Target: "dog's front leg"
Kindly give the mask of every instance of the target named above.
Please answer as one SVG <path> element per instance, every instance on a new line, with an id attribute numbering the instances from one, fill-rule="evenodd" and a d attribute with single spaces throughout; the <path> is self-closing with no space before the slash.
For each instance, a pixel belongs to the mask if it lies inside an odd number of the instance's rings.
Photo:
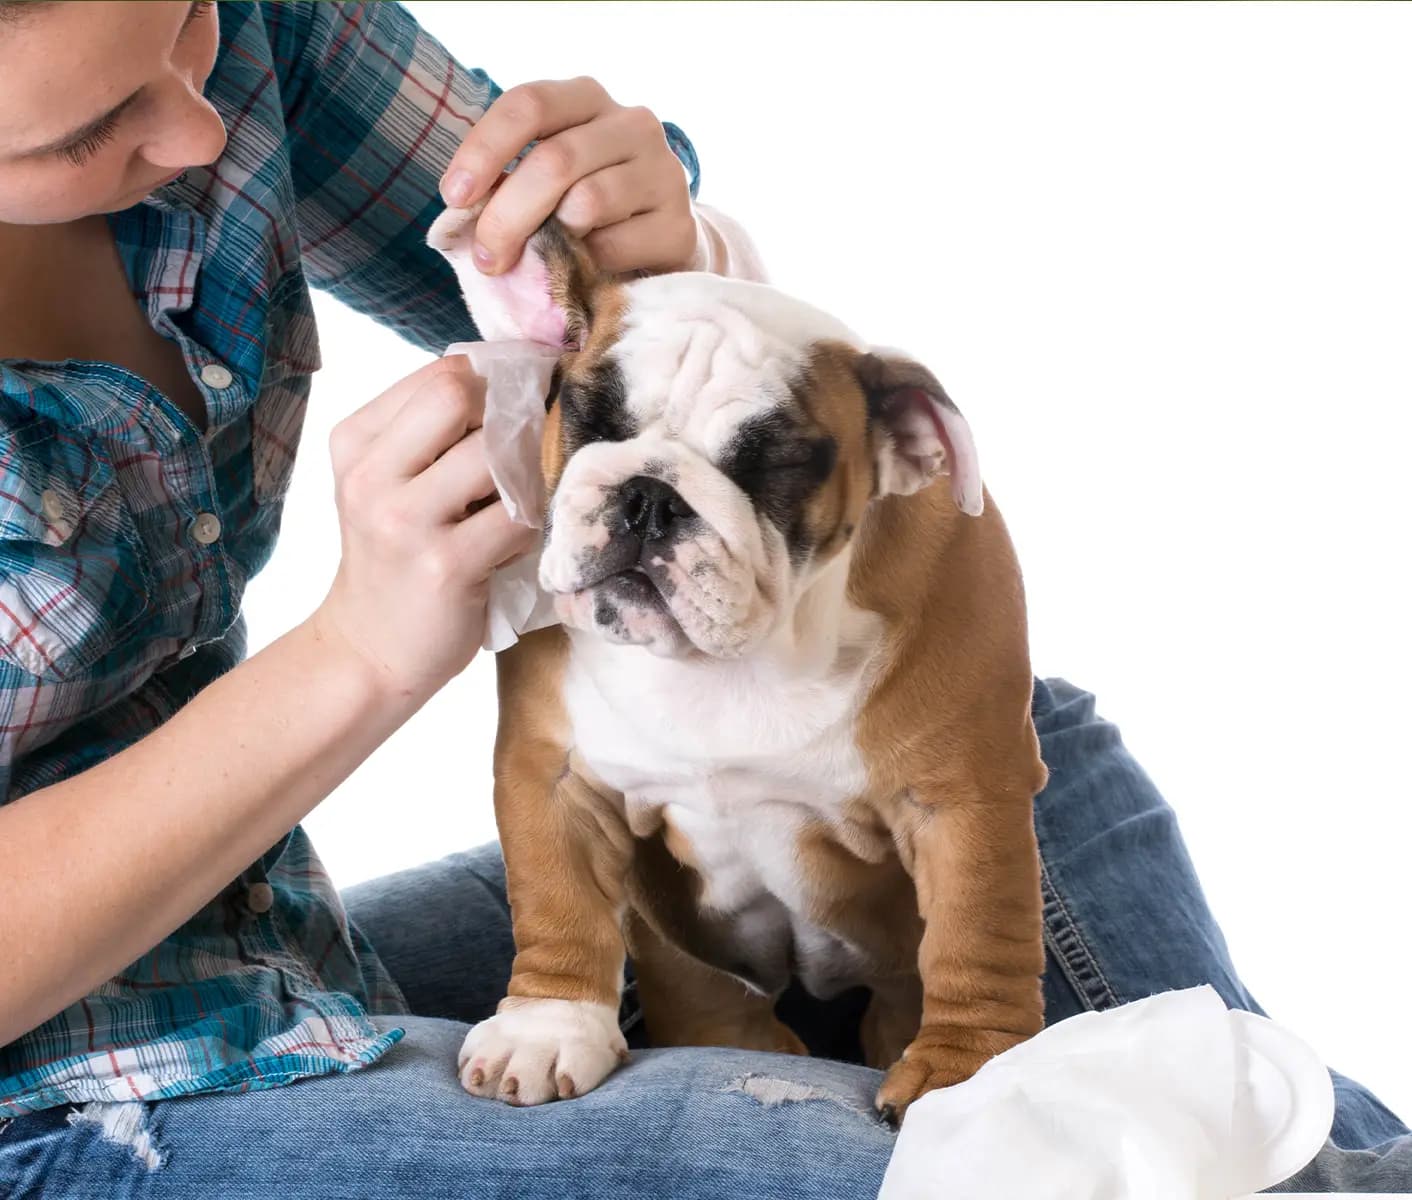
<path id="1" fill-rule="evenodd" d="M 472 1028 L 459 1055 L 460 1079 L 468 1091 L 522 1106 L 581 1095 L 597 1086 L 628 1054 L 617 1023 L 626 951 L 621 930 L 627 831 L 616 834 L 609 803 L 573 772 L 548 781 L 511 770 L 497 779 L 496 802 L 517 951 L 507 991 L 494 1016 Z"/>
<path id="2" fill-rule="evenodd" d="M 517 951 L 507 991 L 494 1016 L 471 1028 L 459 1056 L 460 1078 L 466 1090 L 521 1106 L 581 1095 L 597 1086 L 628 1054 L 618 1023 L 625 957 L 623 930 L 625 879 L 632 844 L 619 797 L 594 786 L 572 767 L 543 677 L 558 629 L 528 638 L 500 657 L 501 722 L 495 757 L 495 810 L 507 871 L 507 885 Z"/>
<path id="3" fill-rule="evenodd" d="M 910 1103 L 928 1091 L 966 1080 L 988 1059 L 1039 1032 L 1043 1025 L 1041 977 L 1044 965 L 1038 852 L 1033 826 L 1031 790 L 1021 784 L 1013 788 L 949 787 L 934 796 L 917 789 L 899 812 L 895 830 L 914 879 L 924 927 L 918 958 L 924 998 L 920 1031 L 888 1073 L 875 1099 L 880 1113 L 899 1121 Z"/>

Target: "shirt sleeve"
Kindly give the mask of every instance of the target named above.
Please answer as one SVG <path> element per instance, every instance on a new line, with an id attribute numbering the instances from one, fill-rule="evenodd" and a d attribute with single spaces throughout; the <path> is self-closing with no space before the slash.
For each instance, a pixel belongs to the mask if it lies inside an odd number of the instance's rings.
<path id="1" fill-rule="evenodd" d="M 418 346 L 437 354 L 451 342 L 478 339 L 449 263 L 424 243 L 427 229 L 442 209 L 439 179 L 469 130 L 502 91 L 483 70 L 465 68 L 398 3 L 336 3 L 280 0 L 261 4 L 282 97 L 303 261 L 309 282 L 393 329 Z M 687 172 L 693 198 L 699 187 L 699 166 L 694 148 L 678 127 L 664 123 L 666 139 Z"/>
<path id="2" fill-rule="evenodd" d="M 740 224 L 722 211 L 698 203 L 695 207 L 697 230 L 697 246 L 690 269 L 755 282 L 768 283 L 767 273 L 755 244 Z"/>

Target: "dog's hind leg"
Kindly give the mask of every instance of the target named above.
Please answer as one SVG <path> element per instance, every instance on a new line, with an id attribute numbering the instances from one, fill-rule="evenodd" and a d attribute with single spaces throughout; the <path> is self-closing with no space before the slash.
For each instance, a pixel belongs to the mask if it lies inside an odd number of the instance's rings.
<path id="1" fill-rule="evenodd" d="M 919 977 L 911 975 L 876 981 L 872 985 L 872 995 L 861 1023 L 860 1034 L 865 1064 L 885 1071 L 901 1058 L 902 1053 L 917 1033 L 920 1024 L 922 1008 L 922 989 Z"/>
<path id="2" fill-rule="evenodd" d="M 807 1051 L 801 1040 L 773 1014 L 774 998 L 745 985 L 741 980 L 700 961 L 664 939 L 636 912 L 630 909 L 624 926 L 649 1042 L 656 1047 L 687 1046 L 725 1046 L 806 1055 Z"/>

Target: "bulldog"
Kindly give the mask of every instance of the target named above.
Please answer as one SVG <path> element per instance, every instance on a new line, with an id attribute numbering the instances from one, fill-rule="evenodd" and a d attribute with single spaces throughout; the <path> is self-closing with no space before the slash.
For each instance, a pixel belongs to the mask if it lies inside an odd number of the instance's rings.
<path id="1" fill-rule="evenodd" d="M 893 1122 L 926 1091 L 955 1083 L 1043 1027 L 1041 897 L 1032 805 L 1046 778 L 1030 713 L 1032 687 L 1021 576 L 1005 525 L 984 491 L 970 426 L 929 369 L 902 353 L 871 347 L 833 317 L 766 285 L 691 271 L 629 280 L 599 277 L 584 249 L 551 219 L 510 274 L 487 279 L 470 262 L 474 212 L 448 210 L 427 239 L 454 265 L 483 337 L 529 339 L 560 348 L 541 447 L 547 506 L 539 577 L 563 624 L 528 635 L 496 660 L 500 708 L 493 786 L 517 950 L 506 998 L 466 1037 L 458 1068 L 467 1091 L 525 1106 L 586 1094 L 628 1057 L 617 1016 L 629 956 L 650 1044 L 807 1052 L 774 1008 L 791 979 L 822 999 L 859 984 L 872 991 L 859 1034 L 867 1063 L 886 1071 L 875 1104 Z"/>

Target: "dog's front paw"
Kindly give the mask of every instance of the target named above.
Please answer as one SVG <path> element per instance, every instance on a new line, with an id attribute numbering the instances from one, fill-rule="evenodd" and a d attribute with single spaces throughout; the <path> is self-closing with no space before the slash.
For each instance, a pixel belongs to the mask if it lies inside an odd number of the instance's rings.
<path id="1" fill-rule="evenodd" d="M 923 1029 L 887 1073 L 875 1099 L 876 1110 L 892 1124 L 900 1124 L 909 1105 L 928 1092 L 968 1080 L 989 1059 L 1023 1041 L 1024 1037 L 1009 1033 L 979 1033 L 974 1030 L 950 1030 L 935 1027 Z"/>
<path id="2" fill-rule="evenodd" d="M 464 1088 L 474 1095 L 499 1099 L 514 1105 L 533 1105 L 582 1095 L 597 1086 L 628 1055 L 627 1046 L 617 1024 L 617 1011 L 604 1004 L 561 1000 L 511 997 L 503 1001 L 497 1014 L 471 1028 L 458 1055 L 459 1078 Z"/>

